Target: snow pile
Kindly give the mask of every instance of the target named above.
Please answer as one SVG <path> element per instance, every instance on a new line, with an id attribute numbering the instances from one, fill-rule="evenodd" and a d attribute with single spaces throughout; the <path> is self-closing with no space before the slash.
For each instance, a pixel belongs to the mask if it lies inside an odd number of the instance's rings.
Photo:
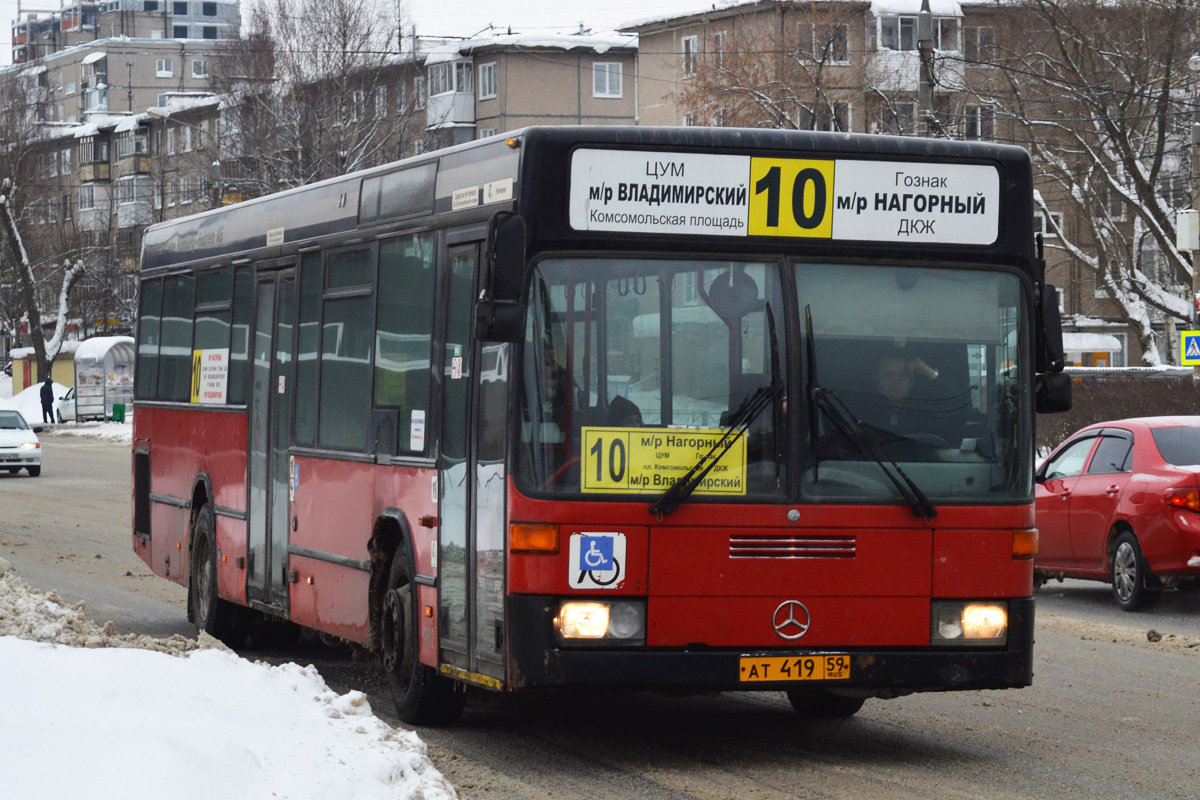
<path id="1" fill-rule="evenodd" d="M 40 425 L 43 419 L 41 406 L 40 393 L 43 383 L 37 383 L 23 390 L 11 398 L 11 403 L 22 415 L 30 426 Z M 69 388 L 57 383 L 52 383 L 55 399 L 59 399 L 69 391 Z"/>
<path id="2" fill-rule="evenodd" d="M 12 397 L 12 377 L 0 372 L 0 400 L 7 399 Z"/>
<path id="3" fill-rule="evenodd" d="M 32 800 L 68 798 L 158 799 L 168 786 L 172 800 L 207 800 L 213 797 L 384 800 L 453 800 L 456 792 L 426 758 L 424 744 L 415 733 L 393 729 L 373 715 L 365 695 L 354 691 L 341 695 L 330 689 L 313 666 L 253 664 L 226 650 L 204 648 L 179 636 L 166 640 L 157 653 L 146 649 L 148 637 L 119 636 L 86 620 L 78 607 L 28 588 L 0 558 L 0 702 L 4 723 L 0 728 L 0 766 L 4 796 Z"/>
<path id="4" fill-rule="evenodd" d="M 58 425 L 51 431 L 55 436 L 62 435 L 99 439 L 112 442 L 132 442 L 132 412 L 127 412 L 126 422 L 100 422 L 94 421 L 77 423 L 69 422 Z"/>

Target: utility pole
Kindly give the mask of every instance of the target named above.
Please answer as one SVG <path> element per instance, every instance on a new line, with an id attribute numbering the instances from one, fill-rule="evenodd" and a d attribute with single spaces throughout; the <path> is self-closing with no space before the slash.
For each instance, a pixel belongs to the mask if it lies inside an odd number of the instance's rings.
<path id="1" fill-rule="evenodd" d="M 1188 254 L 1192 264 L 1192 290 L 1189 297 L 1189 318 L 1185 324 L 1186 329 L 1180 340 L 1180 364 L 1193 364 L 1193 381 L 1200 384 L 1200 363 L 1189 355 L 1189 345 L 1197 341 L 1195 337 L 1200 327 L 1200 270 L 1198 266 L 1200 247 L 1200 212 L 1194 209 L 1178 212 L 1176 216 L 1177 249 Z M 1192 193 L 1196 195 L 1197 182 L 1200 178 L 1200 112 L 1194 116 L 1192 124 L 1190 169 Z M 1193 55 L 1189 60 L 1187 66 L 1192 73 L 1192 96 L 1195 97 L 1195 82 L 1200 79 L 1200 55 Z M 1173 335 L 1167 346 L 1172 348 L 1176 345 Z M 1194 196 L 1193 207 L 1198 202 Z"/>
<path id="2" fill-rule="evenodd" d="M 929 0 L 922 0 L 917 26 L 919 62 L 918 91 L 919 120 L 918 125 L 918 135 L 927 136 L 931 133 L 934 110 L 933 105 L 934 73 L 932 20 Z"/>

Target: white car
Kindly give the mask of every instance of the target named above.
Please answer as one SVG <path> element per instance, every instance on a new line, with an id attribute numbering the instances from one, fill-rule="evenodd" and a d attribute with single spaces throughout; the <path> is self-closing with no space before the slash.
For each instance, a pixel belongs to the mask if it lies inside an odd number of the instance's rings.
<path id="1" fill-rule="evenodd" d="M 71 387 L 65 395 L 55 400 L 53 404 L 53 408 L 56 420 L 60 423 L 76 420 L 76 391 L 75 387 Z"/>
<path id="2" fill-rule="evenodd" d="M 37 477 L 41 471 L 41 446 L 36 434 L 41 428 L 30 428 L 23 417 L 17 410 L 0 410 L 0 470 L 6 470 L 11 474 L 17 474 L 21 468 L 26 469 L 31 477 Z"/>

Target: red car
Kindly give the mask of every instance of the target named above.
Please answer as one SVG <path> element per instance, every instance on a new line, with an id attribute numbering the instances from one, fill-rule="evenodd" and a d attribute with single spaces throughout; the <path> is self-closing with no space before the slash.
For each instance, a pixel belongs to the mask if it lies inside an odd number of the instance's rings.
<path id="1" fill-rule="evenodd" d="M 1101 423 L 1084 428 L 1069 438 L 1046 459 L 1036 472 L 1036 523 L 1040 533 L 1035 578 L 1039 585 L 1052 576 L 1111 581 L 1115 599 L 1122 609 L 1132 611 L 1152 603 L 1162 589 L 1195 585 L 1200 574 L 1200 416 L 1138 418 Z"/>

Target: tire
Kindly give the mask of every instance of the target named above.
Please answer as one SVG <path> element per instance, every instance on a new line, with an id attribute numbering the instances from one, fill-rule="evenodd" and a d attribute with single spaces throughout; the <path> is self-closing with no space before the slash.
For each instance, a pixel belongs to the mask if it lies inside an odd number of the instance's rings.
<path id="1" fill-rule="evenodd" d="M 19 473 L 20 469 L 19 467 L 17 468 L 6 468 L 6 471 L 10 474 L 15 475 Z"/>
<path id="2" fill-rule="evenodd" d="M 823 718 L 848 718 L 857 713 L 866 701 L 860 698 L 838 695 L 823 689 L 793 689 L 787 691 L 787 696 L 793 707 L 798 713 L 805 716 Z"/>
<path id="3" fill-rule="evenodd" d="M 198 633 L 203 631 L 234 648 L 242 645 L 245 639 L 246 631 L 240 620 L 239 607 L 220 599 L 218 595 L 215 535 L 215 522 L 211 505 L 206 503 L 198 512 L 192 534 L 190 579 L 189 584 L 189 604 Z"/>
<path id="4" fill-rule="evenodd" d="M 41 472 L 41 466 L 31 466 L 26 468 L 30 477 L 36 477 L 40 476 Z"/>
<path id="5" fill-rule="evenodd" d="M 461 715 L 465 702 L 465 687 L 440 675 L 432 668 L 419 662 L 418 618 L 411 556 L 406 543 L 401 543 L 393 557 L 382 612 L 382 632 L 383 666 L 388 679 L 397 715 L 406 723 L 418 725 L 443 725 L 455 722 Z"/>
<path id="6" fill-rule="evenodd" d="M 1140 549 L 1136 536 L 1129 530 L 1118 535 L 1110 561 L 1110 578 L 1112 583 L 1114 599 L 1122 610 L 1130 612 L 1149 607 L 1156 602 L 1160 592 L 1147 587 L 1153 585 L 1154 580 Z"/>
<path id="7" fill-rule="evenodd" d="M 60 424 L 64 424 L 64 420 L 62 416 L 61 411 L 56 411 L 55 413 L 57 418 L 57 422 Z"/>

